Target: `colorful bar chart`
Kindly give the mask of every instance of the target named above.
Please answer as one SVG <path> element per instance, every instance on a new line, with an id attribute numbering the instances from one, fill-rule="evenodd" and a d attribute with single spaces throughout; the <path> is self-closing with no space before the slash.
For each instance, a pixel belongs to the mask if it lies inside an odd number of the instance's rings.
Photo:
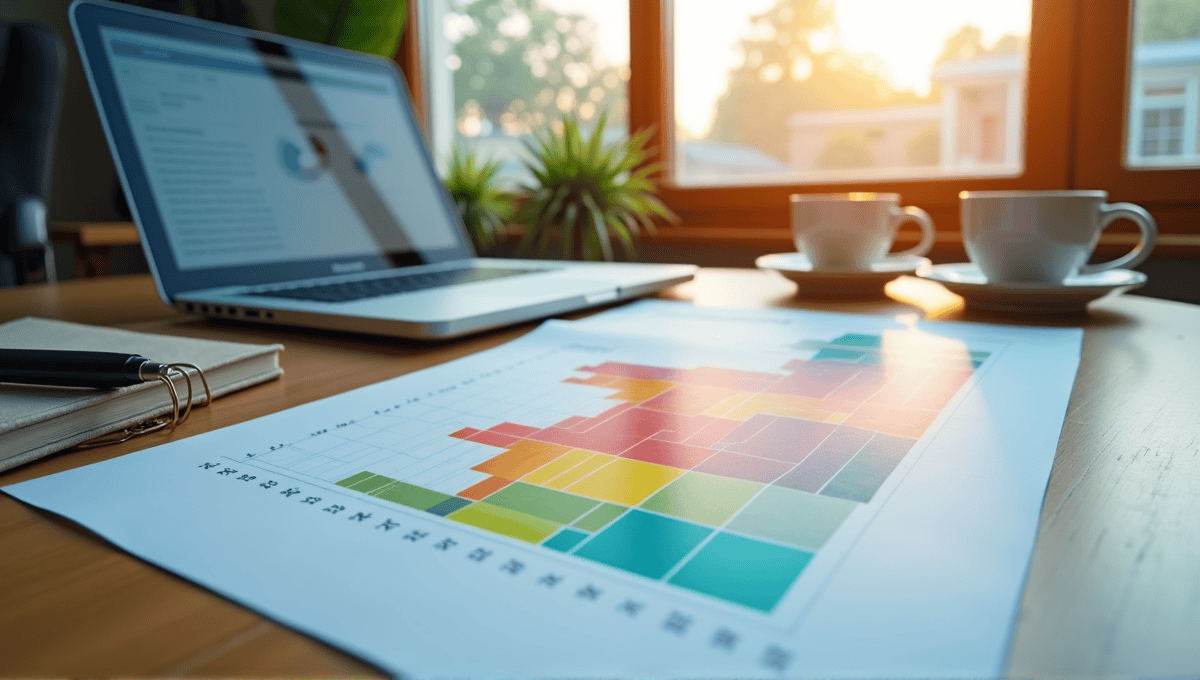
<path id="1" fill-rule="evenodd" d="M 449 437 L 497 449 L 497 453 L 470 468 L 484 477 L 451 495 L 364 470 L 336 482 L 348 489 L 762 612 L 773 610 L 819 551 L 861 504 L 869 503 L 919 439 L 988 355 L 963 351 L 951 360 L 932 351 L 888 351 L 877 336 L 848 334 L 831 341 L 799 343 L 796 348 L 814 351 L 810 359 L 786 359 L 775 373 L 711 367 L 684 369 L 610 362 L 581 367 L 563 382 L 608 389 L 613 406 L 595 416 L 572 416 L 546 427 L 506 421 L 485 429 L 462 427 Z"/>

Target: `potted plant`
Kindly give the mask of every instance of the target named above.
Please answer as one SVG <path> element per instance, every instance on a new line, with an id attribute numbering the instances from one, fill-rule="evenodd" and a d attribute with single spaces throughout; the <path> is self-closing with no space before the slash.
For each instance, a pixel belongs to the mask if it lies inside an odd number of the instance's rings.
<path id="1" fill-rule="evenodd" d="M 644 164 L 650 152 L 644 147 L 651 131 L 643 131 L 629 138 L 608 144 L 602 140 L 607 118 L 603 115 L 589 137 L 585 139 L 574 116 L 562 118 L 562 135 L 555 135 L 550 129 L 535 134 L 535 140 L 525 144 L 533 160 L 525 164 L 536 180 L 536 186 L 524 186 L 526 199 L 517 212 L 514 220 L 525 228 L 520 248 L 544 255 L 556 244 L 563 259 L 570 259 L 577 253 L 585 259 L 614 259 L 612 237 L 619 241 L 627 257 L 635 254 L 634 237 L 643 228 L 653 233 L 652 215 L 673 221 L 679 219 L 652 194 L 654 187 L 648 176 L 661 166 L 657 164 Z"/>
<path id="2" fill-rule="evenodd" d="M 457 145 L 452 150 L 444 183 L 479 253 L 487 253 L 503 235 L 506 225 L 513 215 L 512 198 L 498 188 L 495 176 L 501 164 L 496 160 L 481 162 L 474 152 Z"/>

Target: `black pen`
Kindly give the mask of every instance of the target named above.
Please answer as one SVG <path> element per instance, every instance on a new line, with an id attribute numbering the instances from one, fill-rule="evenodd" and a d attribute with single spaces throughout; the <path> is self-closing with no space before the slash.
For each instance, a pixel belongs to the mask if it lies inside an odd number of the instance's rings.
<path id="1" fill-rule="evenodd" d="M 139 355 L 109 352 L 57 350 L 0 349 L 0 382 L 56 386 L 87 387 L 105 389 L 132 385 L 154 380 L 167 375 L 168 365 L 151 361 Z"/>

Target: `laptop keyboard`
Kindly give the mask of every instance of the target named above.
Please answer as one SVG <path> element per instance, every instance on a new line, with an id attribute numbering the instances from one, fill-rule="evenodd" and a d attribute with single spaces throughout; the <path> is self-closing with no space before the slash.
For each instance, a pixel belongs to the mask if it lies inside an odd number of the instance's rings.
<path id="1" fill-rule="evenodd" d="M 479 281 L 548 270 L 541 269 L 493 268 L 465 268 L 453 270 L 443 270 L 370 279 L 248 293 L 249 295 L 335 303 L 423 290 L 463 283 Z"/>

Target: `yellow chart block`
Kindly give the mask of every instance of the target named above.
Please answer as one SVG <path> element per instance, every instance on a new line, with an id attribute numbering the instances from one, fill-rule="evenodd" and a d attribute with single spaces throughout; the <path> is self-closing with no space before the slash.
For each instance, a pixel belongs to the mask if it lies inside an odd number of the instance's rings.
<path id="1" fill-rule="evenodd" d="M 617 458 L 610 463 L 565 489 L 573 493 L 628 506 L 636 505 L 667 484 L 683 474 L 684 470 L 623 458 Z"/>
<path id="2" fill-rule="evenodd" d="M 828 405 L 824 404 L 819 400 L 795 395 L 773 394 L 758 394 L 745 401 L 742 405 L 732 410 L 726 417 L 738 420 L 746 420 L 756 414 L 773 415 L 822 421 L 835 409 Z"/>
<path id="3" fill-rule="evenodd" d="M 521 480 L 529 483 L 542 485 L 577 465 L 593 455 L 593 452 L 579 449 L 574 449 L 564 454 L 560 457 L 526 475 Z"/>
<path id="4" fill-rule="evenodd" d="M 547 482 L 544 486 L 557 489 L 564 489 L 571 484 L 581 479 L 615 459 L 617 457 L 606 454 L 594 453 L 591 457 Z"/>

